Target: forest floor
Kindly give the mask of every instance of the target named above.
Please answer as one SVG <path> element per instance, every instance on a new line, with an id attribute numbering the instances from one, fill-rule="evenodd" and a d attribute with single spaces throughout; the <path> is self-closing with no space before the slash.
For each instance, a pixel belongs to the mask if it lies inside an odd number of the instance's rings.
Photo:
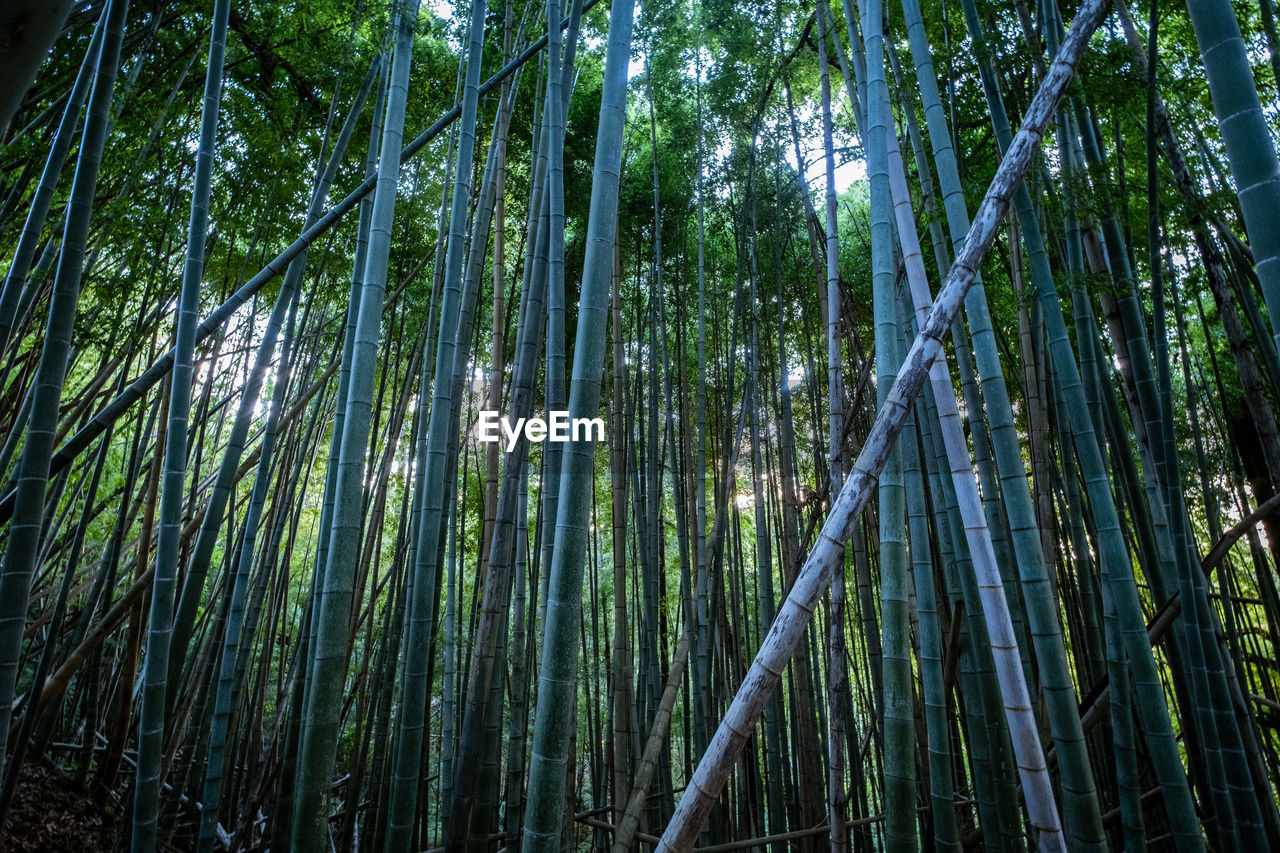
<path id="1" fill-rule="evenodd" d="M 0 853 L 35 853 L 39 851 L 83 851 L 89 853 L 114 850 L 117 832 L 117 817 L 97 802 L 86 792 L 77 788 L 46 767 L 29 767 L 23 769 L 4 828 L 0 828 Z"/>

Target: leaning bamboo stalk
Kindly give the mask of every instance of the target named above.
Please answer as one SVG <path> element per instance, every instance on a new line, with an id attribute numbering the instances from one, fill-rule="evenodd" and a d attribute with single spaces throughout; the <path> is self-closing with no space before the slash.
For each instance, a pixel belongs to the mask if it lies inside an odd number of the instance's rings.
<path id="1" fill-rule="evenodd" d="M 836 565 L 840 563 L 853 521 L 865 506 L 887 457 L 927 376 L 928 367 L 941 351 L 942 341 L 1017 189 L 1057 104 L 1093 31 L 1101 23 L 1107 0 L 1086 0 L 1026 113 L 1023 124 L 1012 142 L 975 216 L 969 235 L 948 273 L 926 325 L 911 346 L 851 472 L 789 594 L 687 788 L 659 844 L 659 850 L 685 850 L 690 849 L 790 657 L 798 644 Z"/>
<path id="2" fill-rule="evenodd" d="M 218 669 L 206 772 L 202 792 L 202 808 L 197 838 L 197 851 L 208 853 L 212 850 L 218 818 L 220 799 L 224 790 L 224 777 L 228 772 L 225 747 L 235 736 L 229 731 L 233 717 L 233 704 L 245 661 L 238 653 L 243 629 L 248 626 L 252 635 L 252 619 L 246 625 L 245 606 L 260 522 L 267 497 L 282 407 L 287 391 L 288 375 L 291 365 L 291 352 L 294 320 L 291 315 L 285 335 L 253 490 L 242 527 L 240 551 L 235 575 L 227 580 L 231 597 L 222 637 L 213 636 L 211 642 L 221 641 L 222 649 Z M 297 294 L 295 290 L 290 296 L 290 314 L 297 311 Z"/>
<path id="3" fill-rule="evenodd" d="M 611 853 L 626 853 L 631 850 L 639 828 L 642 811 L 645 807 L 648 799 L 648 789 L 656 772 L 661 751 L 665 743 L 675 701 L 682 682 L 689 652 L 689 635 L 693 626 L 687 626 L 677 646 L 664 689 L 643 753 L 638 763 L 635 778 L 631 786 L 625 812 L 618 824 Z"/>
<path id="4" fill-rule="evenodd" d="M 1029 749 L 1028 754 L 1017 754 L 1032 823 L 1051 834 L 1061 833 L 1052 785 L 1037 734 L 1028 686 L 1025 679 L 990 529 L 986 521 L 958 409 L 958 403 L 944 359 L 937 359 L 930 368 L 930 384 L 933 391 L 943 441 L 974 566 L 988 631 L 992 639 L 1006 715 L 1012 732 L 1021 731 L 1023 736 L 1013 736 L 1014 750 Z M 906 174 L 896 138 L 888 138 L 888 177 L 904 266 L 917 321 L 922 326 L 926 322 L 931 300 L 911 204 Z M 888 101 L 882 98 L 870 108 L 880 108 L 885 124 L 892 122 Z M 1029 507 L 1029 493 L 1024 489 L 1025 504 Z M 1080 741 L 1076 716 L 1076 741 Z"/>

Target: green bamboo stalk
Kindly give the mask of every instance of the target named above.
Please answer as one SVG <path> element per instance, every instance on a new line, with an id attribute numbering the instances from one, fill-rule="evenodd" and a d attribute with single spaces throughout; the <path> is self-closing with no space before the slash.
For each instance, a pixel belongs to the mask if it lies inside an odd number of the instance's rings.
<path id="1" fill-rule="evenodd" d="M 331 530 L 321 533 L 331 538 L 324 568 L 318 567 L 321 584 L 311 637 L 313 645 L 306 678 L 308 685 L 302 714 L 290 842 L 294 849 L 316 849 L 323 844 L 327 822 L 332 770 L 339 733 L 341 707 L 349 655 L 349 626 L 358 557 L 363 497 L 364 460 L 369 439 L 372 383 L 377 361 L 377 344 L 386 289 L 387 266 L 400 160 L 387 154 L 399 150 L 402 137 L 417 3 L 409 0 L 397 6 L 396 38 L 388 81 L 388 96 L 376 182 L 381 190 L 375 194 L 371 215 L 368 253 L 361 287 L 342 437 L 340 446 Z"/>
<path id="2" fill-rule="evenodd" d="M 478 792 L 483 795 L 474 767 L 490 759 L 497 743 L 489 744 L 486 732 L 493 732 L 492 709 L 501 705 L 502 680 L 492 678 L 500 669 L 500 649 L 504 648 L 511 594 L 513 549 L 516 532 L 519 488 L 527 471 L 529 443 L 523 439 L 505 456 L 483 580 L 482 597 L 472 639 L 472 651 L 458 751 L 458 763 L 454 772 L 445 847 L 459 850 L 465 839 L 488 838 L 488 811 L 476 809 Z M 541 330 L 542 295 L 530 293 L 525 301 L 507 417 L 514 419 L 527 418 L 532 412 L 539 336 L 531 333 Z M 472 273 L 479 274 L 490 222 L 485 210 L 492 210 L 496 184 L 496 152 L 490 152 L 472 240 Z M 465 347 L 455 353 L 454 406 L 461 402 L 461 387 L 467 365 Z M 505 134 L 510 100 L 501 107 L 493 138 L 500 141 Z M 462 312 L 467 319 L 474 314 L 474 282 L 468 280 L 467 289 L 471 302 Z"/>
<path id="3" fill-rule="evenodd" d="M 299 630 L 298 659 L 304 663 L 296 670 L 289 686 L 288 722 L 285 730 L 276 800 L 282 805 L 271 824 L 272 839 L 288 839 L 292 832 L 292 804 L 302 717 L 306 702 L 312 630 L 318 619 L 320 600 L 319 592 L 323 580 L 331 537 L 323 533 L 316 536 L 315 557 L 312 566 L 309 595 Z M 360 203 L 355 245 L 343 329 L 334 417 L 330 435 L 318 531 L 331 530 L 337 486 L 342 438 L 344 432 L 360 304 L 369 239 L 372 199 L 363 199 Z M 390 79 L 385 76 L 378 86 L 364 160 L 365 179 L 376 177 L 377 155 Z"/>
<path id="4" fill-rule="evenodd" d="M 506 793 L 503 826 L 508 848 L 517 853 L 522 834 L 520 824 L 523 816 L 524 790 L 525 743 L 528 724 L 528 659 L 531 647 L 526 626 L 528 615 L 527 591 L 528 518 L 528 474 L 527 469 L 521 482 L 516 515 L 516 534 L 514 567 L 515 583 L 512 606 L 513 618 L 511 629 L 511 676 Z"/>
<path id="5" fill-rule="evenodd" d="M 704 183 L 705 153 L 703 149 L 702 70 L 700 50 L 696 59 L 697 78 L 695 92 L 698 131 L 695 144 L 697 164 L 697 316 L 696 451 L 694 466 L 695 490 L 695 541 L 697 560 L 695 583 L 697 637 L 695 641 L 695 662 L 692 673 L 695 702 L 693 729 L 694 749 L 700 754 L 706 748 L 710 708 L 710 632 L 708 606 L 708 558 L 706 496 L 707 439 L 706 304 L 706 244 Z M 615 371 L 623 364 L 620 339 L 620 313 L 615 311 Z M 625 422 L 615 419 L 615 434 L 620 431 Z M 615 294 L 618 274 L 615 270 Z M 615 393 L 621 387 L 615 384 Z"/>
<path id="6" fill-rule="evenodd" d="M 457 705 L 458 610 L 458 549 L 457 545 L 458 527 L 456 503 L 449 507 L 447 556 L 444 598 L 444 670 L 442 686 L 441 734 L 441 765 L 440 803 L 451 802 L 454 794 L 453 788 L 457 762 L 457 746 L 456 725 L 458 716 Z"/>
<path id="7" fill-rule="evenodd" d="M 1068 537 L 1078 578 L 1089 580 L 1098 571 L 1102 626 L 1102 646 L 1106 677 L 1114 695 L 1109 708 L 1114 744 L 1114 770 L 1126 849 L 1146 849 L 1135 726 L 1131 704 L 1132 689 L 1113 581 L 1103 560 L 1095 564 L 1086 530 L 1084 504 L 1071 445 L 1063 444 L 1060 459 L 1068 522 Z M 1071 120 L 1066 110 L 1060 110 L 1057 136 L 1062 168 L 1067 262 L 1072 281 L 1071 293 L 1075 325 L 1079 336 L 1081 369 L 1087 378 L 1096 377 L 1098 368 L 1096 328 L 1084 284 L 1085 274 L 1080 225 L 1076 214 L 1073 155 L 1069 138 Z M 1072 434 L 1061 381 L 1051 375 L 1049 388 L 1054 400 L 1053 412 L 1059 433 L 1064 439 Z M 1101 431 L 1102 413 L 1109 399 L 1104 384 L 1086 380 L 1086 397 L 1095 419 L 1095 430 Z"/>
<path id="8" fill-rule="evenodd" d="M 927 527 L 928 517 L 919 443 L 913 416 L 906 429 L 903 449 L 904 473 L 915 595 L 917 604 L 920 651 L 919 659 L 928 747 L 929 790 L 932 808 L 933 842 L 937 850 L 957 851 L 961 849 L 954 802 L 953 770 L 947 712 L 946 686 L 943 679 L 943 649 L 929 533 Z"/>
<path id="9" fill-rule="evenodd" d="M 0 25 L 6 33 L 5 48 L 0 63 L 0 72 L 9 83 L 4 94 L 0 99 L 0 137 L 8 137 L 11 121 L 19 109 L 49 50 L 60 34 L 74 4 L 63 0 L 49 4 L 24 0 L 8 5 L 0 18 Z"/>
<path id="10" fill-rule="evenodd" d="M 559 845 L 564 805 L 565 767 L 568 757 L 570 705 L 575 694 L 583 556 L 586 546 L 589 482 L 594 470 L 594 444 L 589 440 L 571 441 L 563 448 L 555 543 L 552 560 L 541 661 L 523 845 L 527 851 L 549 851 Z M 633 4 L 628 0 L 616 0 L 611 12 L 593 179 L 584 268 L 568 408 L 571 417 L 593 417 L 598 409 L 613 258 L 628 63 L 631 43 Z"/>
<path id="11" fill-rule="evenodd" d="M 254 563 L 258 528 L 266 501 L 276 447 L 276 435 L 287 390 L 292 354 L 293 322 L 298 299 L 295 294 L 290 300 L 290 321 L 283 340 L 281 357 L 277 368 L 268 418 L 264 430 L 253 490 L 242 526 L 236 574 L 233 579 L 218 668 L 217 682 L 207 754 L 207 767 L 201 799 L 201 811 L 196 848 L 199 853 L 209 853 L 214 847 L 224 776 L 227 772 L 225 747 L 230 737 L 229 731 L 236 688 L 247 662 L 240 646 L 251 637 L 254 618 L 246 619 L 245 610 L 250 571 Z M 244 627 L 250 627 L 250 633 L 242 635 Z"/>
<path id="12" fill-rule="evenodd" d="M 458 350 L 469 344 L 470 318 L 474 314 L 461 308 L 466 215 L 471 199 L 471 176 L 474 153 L 478 86 L 485 30 L 483 0 L 473 0 L 458 145 L 437 339 L 425 465 L 420 475 L 423 494 L 416 544 L 399 704 L 402 711 L 397 720 L 397 750 L 393 764 L 386 847 L 389 852 L 407 849 L 413 829 L 422 767 L 424 716 L 415 710 L 425 707 L 428 689 L 427 678 L 440 583 L 441 531 L 445 502 L 445 481 L 449 467 L 449 439 L 457 416 L 455 407 L 455 359 L 466 359 Z M 468 313 L 464 340 L 458 336 L 464 313 Z M 427 388 L 425 364 L 419 393 L 426 396 Z"/>
<path id="13" fill-rule="evenodd" d="M 758 619 L 761 625 L 769 623 L 776 613 L 773 560 L 769 528 L 769 517 L 764 484 L 767 480 L 762 443 L 767 440 L 762 416 L 765 404 L 761 399 L 761 355 L 759 338 L 760 312 L 758 307 L 751 316 L 750 347 L 746 393 L 749 397 L 754 532 L 755 544 L 754 565 L 759 593 Z M 769 786 L 767 801 L 767 834 L 777 834 L 785 831 L 785 820 L 782 813 L 783 797 L 778 784 L 782 772 L 781 763 L 783 753 L 781 736 L 785 712 L 779 695 L 765 710 L 765 773 Z M 749 257 L 749 297 L 752 305 L 761 306 L 758 285 L 759 275 L 756 236 L 759 230 L 756 213 L 756 203 L 748 202 L 751 223 L 746 246 Z M 751 194 L 755 193 L 756 154 L 753 147 L 749 169 Z M 681 503 L 677 501 L 677 533 L 685 540 Z M 669 434 L 675 431 L 669 406 L 667 428 Z M 666 388 L 666 399 L 673 399 L 671 391 Z M 665 325 L 661 337 L 666 338 Z"/>
<path id="14" fill-rule="evenodd" d="M 175 582 L 178 566 L 187 462 L 187 435 L 193 385 L 193 362 L 209 213 L 208 209 L 216 145 L 230 0 L 215 0 L 201 119 L 200 137 L 187 240 L 186 258 L 177 312 L 175 354 L 171 384 L 159 523 L 139 719 L 137 774 L 133 805 L 132 848 L 145 853 L 156 849 L 164 741 L 169 651 L 171 645 Z"/>
<path id="15" fill-rule="evenodd" d="M 1204 0 L 1189 5 L 1188 9 L 1207 77 L 1209 88 L 1249 239 L 1277 345 L 1280 350 L 1280 328 L 1276 325 L 1280 316 L 1280 162 L 1259 98 L 1250 63 L 1234 8 L 1228 0 Z"/>
<path id="16" fill-rule="evenodd" d="M 905 543 L 905 503 L 901 451 L 892 449 L 878 480 L 878 500 L 884 700 L 883 714 L 884 740 L 885 833 L 887 849 L 897 852 L 918 849 L 915 771 L 915 733 L 909 607 L 910 572 Z M 863 21 L 867 87 L 864 121 L 871 203 L 871 237 L 876 366 L 877 409 L 884 410 L 893 380 L 900 367 L 899 336 L 893 250 L 893 206 L 889 170 L 888 90 L 884 70 L 883 2 L 867 0 Z M 834 172 L 828 152 L 828 241 L 834 240 Z M 828 265 L 835 263 L 833 247 L 828 245 Z M 839 485 L 833 464 L 833 490 Z M 820 25 L 825 17 L 819 9 Z"/>

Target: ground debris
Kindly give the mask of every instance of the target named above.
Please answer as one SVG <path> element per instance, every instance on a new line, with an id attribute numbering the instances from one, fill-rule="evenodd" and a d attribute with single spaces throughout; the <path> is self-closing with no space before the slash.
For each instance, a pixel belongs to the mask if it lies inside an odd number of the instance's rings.
<path id="1" fill-rule="evenodd" d="M 75 787 L 51 769 L 36 766 L 24 768 L 11 805 L 5 825 L 0 829 L 0 853 L 34 853 L 38 851 L 82 851 L 89 853 L 112 851 L 116 849 L 117 816 L 98 803 L 86 792 Z"/>

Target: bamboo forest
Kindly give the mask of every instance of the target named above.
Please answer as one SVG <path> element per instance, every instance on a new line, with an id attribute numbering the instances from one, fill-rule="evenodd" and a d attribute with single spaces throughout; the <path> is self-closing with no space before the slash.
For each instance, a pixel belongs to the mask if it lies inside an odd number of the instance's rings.
<path id="1" fill-rule="evenodd" d="M 0 8 L 0 233 L 0 851 L 523 853 L 1280 850 L 1280 47 L 1274 0 L 226 0 L 4 0 Z"/>

